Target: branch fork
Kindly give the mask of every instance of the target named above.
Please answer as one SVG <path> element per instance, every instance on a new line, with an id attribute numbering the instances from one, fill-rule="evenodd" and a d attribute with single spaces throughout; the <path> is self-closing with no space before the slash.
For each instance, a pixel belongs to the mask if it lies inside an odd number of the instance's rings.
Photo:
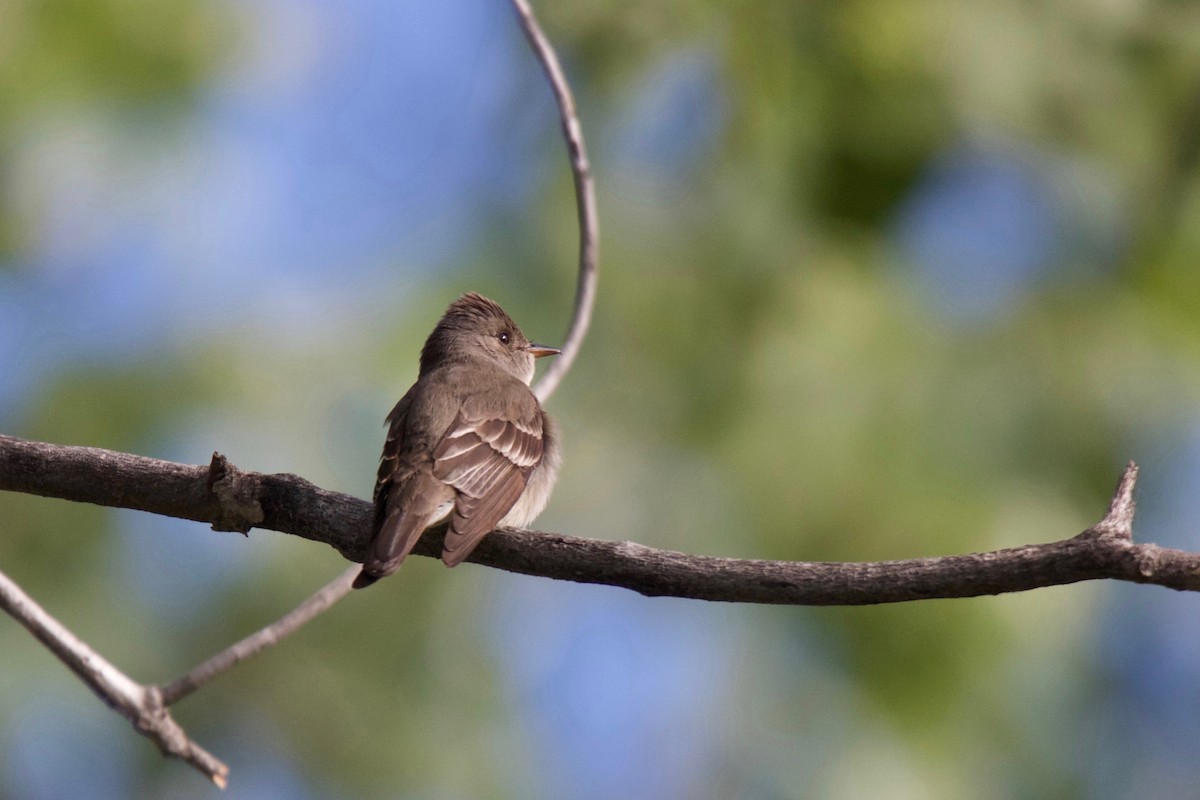
<path id="1" fill-rule="evenodd" d="M 203 773 L 219 788 L 225 788 L 229 771 L 227 765 L 190 739 L 167 710 L 158 687 L 141 685 L 126 675 L 80 639 L 48 613 L 7 576 L 0 572 L 0 606 L 31 632 L 110 707 L 130 721 L 135 730 L 154 741 L 164 754 L 181 759 Z"/>

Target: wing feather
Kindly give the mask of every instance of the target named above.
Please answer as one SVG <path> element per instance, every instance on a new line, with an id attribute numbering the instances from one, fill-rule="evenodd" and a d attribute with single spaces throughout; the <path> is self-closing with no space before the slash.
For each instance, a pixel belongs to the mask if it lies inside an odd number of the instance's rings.
<path id="1" fill-rule="evenodd" d="M 491 531 L 516 503 L 524 490 L 529 474 L 542 458 L 543 446 L 540 413 L 531 420 L 509 420 L 498 414 L 471 414 L 462 410 L 434 452 L 434 475 L 456 489 L 457 496 L 449 530 L 445 539 L 443 559 L 449 567 L 460 563 L 487 533 Z"/>
<path id="2" fill-rule="evenodd" d="M 453 492 L 429 473 L 428 467 L 404 453 L 405 437 L 408 430 L 407 417 L 415 396 L 416 385 L 397 404 L 388 417 L 389 429 L 381 457 L 374 493 L 374 517 L 371 542 L 360 574 L 353 584 L 355 588 L 367 587 L 377 580 L 395 572 L 420 539 L 424 531 L 449 505 Z"/>

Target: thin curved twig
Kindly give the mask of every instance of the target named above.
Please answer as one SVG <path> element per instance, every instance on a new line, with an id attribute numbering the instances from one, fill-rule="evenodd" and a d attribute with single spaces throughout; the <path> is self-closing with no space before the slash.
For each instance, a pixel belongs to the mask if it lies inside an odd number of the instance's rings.
<path id="1" fill-rule="evenodd" d="M 588 328 L 595 297 L 598 247 L 598 221 L 594 185 L 572 93 L 553 48 L 543 33 L 529 4 L 523 0 L 513 0 L 521 25 L 542 65 L 556 97 L 574 178 L 580 228 L 580 263 L 578 284 L 572 323 L 560 356 L 543 376 L 535 390 L 540 400 L 545 401 L 556 388 L 573 362 Z M 236 664 L 277 643 L 348 595 L 358 568 L 351 568 L 315 593 L 285 616 L 225 649 L 179 678 L 161 687 L 162 702 L 167 706 L 177 702 Z M 250 523 L 237 521 L 246 517 L 245 510 L 251 508 L 252 522 L 262 513 L 251 498 L 248 502 L 238 485 L 242 476 L 222 459 L 214 458 L 210 471 L 210 481 L 219 500 L 223 517 L 218 526 L 241 530 L 248 529 Z"/>
<path id="2" fill-rule="evenodd" d="M 541 29 L 531 8 L 525 0 L 513 0 L 519 20 L 555 94 L 574 179 L 580 229 L 580 257 L 578 283 L 571 325 L 560 355 L 542 377 L 535 389 L 540 401 L 544 401 L 553 393 L 572 364 L 587 332 L 595 299 L 598 256 L 598 219 L 594 184 L 572 93 L 554 49 Z M 172 705 L 236 664 L 277 643 L 348 595 L 358 568 L 350 568 L 286 615 L 222 651 L 179 678 L 161 687 L 163 704 Z M 253 501 L 241 496 L 236 486 L 241 476 L 221 459 L 214 458 L 210 474 L 210 483 L 225 490 L 217 493 L 224 518 L 218 525 L 238 530 L 249 528 L 245 512 L 250 509 L 254 523 L 262 512 Z"/>
<path id="3" fill-rule="evenodd" d="M 541 63 L 556 98 L 573 173 L 580 229 L 579 275 L 572 322 L 560 356 L 543 375 L 534 391 L 543 402 L 553 393 L 572 364 L 587 332 L 595 299 L 598 255 L 598 220 L 594 184 L 572 93 L 554 49 L 542 31 L 530 6 L 525 0 L 513 0 L 520 22 L 534 52 Z M 357 569 L 351 567 L 286 615 L 222 651 L 174 681 L 161 687 L 162 702 L 167 706 L 177 702 L 238 663 L 277 643 L 348 595 Z M 222 460 L 213 459 L 209 482 L 219 486 L 234 487 L 241 475 Z M 249 526 L 228 520 L 243 516 L 244 508 L 256 509 L 252 500 L 234 514 L 229 513 L 232 505 L 228 498 L 238 495 L 234 489 L 218 493 L 224 519 L 219 525 L 241 529 Z M 221 476 L 214 477 L 219 467 Z"/>
<path id="4" fill-rule="evenodd" d="M 555 96 L 574 181 L 580 235 L 578 279 L 572 321 L 560 355 L 555 359 L 533 389 L 540 402 L 545 402 L 555 390 L 573 363 L 589 327 L 596 292 L 599 245 L 599 223 L 594 181 L 573 94 L 555 51 L 542 30 L 530 5 L 526 0 L 511 0 L 528 41 L 541 64 Z"/>

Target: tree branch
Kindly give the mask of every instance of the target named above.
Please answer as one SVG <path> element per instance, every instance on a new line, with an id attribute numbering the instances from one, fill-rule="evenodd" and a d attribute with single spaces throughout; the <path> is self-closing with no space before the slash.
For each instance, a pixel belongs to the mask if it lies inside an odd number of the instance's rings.
<path id="1" fill-rule="evenodd" d="M 529 575 L 628 588 L 648 596 L 664 595 L 717 601 L 807 605 L 859 605 L 1004 593 L 1105 578 L 1154 584 L 1182 590 L 1200 591 L 1200 555 L 1131 541 L 1137 465 L 1128 464 L 1105 516 L 1093 527 L 1070 539 L 982 553 L 895 561 L 850 563 L 767 561 L 708 557 L 655 549 L 631 542 L 596 541 L 556 534 L 504 529 L 492 532 L 468 559 L 472 562 Z M 64 446 L 0 436 L 0 489 L 138 510 L 210 523 L 215 530 L 246 530 L 253 525 L 328 543 L 351 560 L 361 560 L 369 540 L 371 507 L 366 501 L 322 489 L 292 474 L 242 473 L 216 453 L 208 467 L 186 465 L 95 448 Z M 133 681 L 72 634 L 0 572 L 0 607 L 20 621 L 108 704 L 132 722 L 136 730 L 155 741 L 165 754 L 183 759 L 224 788 L 228 767 L 190 740 L 166 709 L 232 666 L 283 639 L 348 594 L 357 566 L 348 569 L 286 616 L 228 648 L 166 686 L 144 686 Z M 441 552 L 444 526 L 428 531 L 413 553 L 436 558 Z"/>
<path id="2" fill-rule="evenodd" d="M 1098 524 L 1073 538 L 982 553 L 879 562 L 804 562 L 717 558 L 656 549 L 634 543 L 591 540 L 554 533 L 501 529 L 487 536 L 469 560 L 475 563 L 518 573 L 557 579 L 624 587 L 648 596 L 673 596 L 717 601 L 805 605 L 860 605 L 1005 593 L 1106 578 L 1159 585 L 1182 590 L 1200 590 L 1200 554 L 1133 543 L 1131 529 L 1136 465 L 1127 466 L 1108 512 Z M 113 451 L 47 444 L 0 435 L 0 489 L 142 510 L 213 524 L 224 519 L 211 477 L 214 470 L 229 471 L 229 465 L 218 455 L 209 467 L 182 465 Z M 371 507 L 367 501 L 322 489 L 291 474 L 238 473 L 242 496 L 260 505 L 263 517 L 257 526 L 327 543 L 351 560 L 361 561 L 369 539 Z M 413 552 L 437 558 L 445 528 L 430 529 Z"/>

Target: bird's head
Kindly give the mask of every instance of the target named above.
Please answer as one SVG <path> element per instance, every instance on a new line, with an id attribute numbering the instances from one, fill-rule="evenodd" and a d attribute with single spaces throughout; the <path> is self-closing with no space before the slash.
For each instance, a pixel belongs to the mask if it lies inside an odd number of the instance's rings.
<path id="1" fill-rule="evenodd" d="M 453 302 L 426 341 L 421 353 L 420 370 L 422 375 L 432 370 L 450 363 L 480 359 L 495 364 L 527 384 L 531 383 L 534 373 L 534 360 L 539 357 L 558 354 L 560 350 L 531 343 L 507 313 L 495 302 L 475 293 L 467 293 Z"/>

